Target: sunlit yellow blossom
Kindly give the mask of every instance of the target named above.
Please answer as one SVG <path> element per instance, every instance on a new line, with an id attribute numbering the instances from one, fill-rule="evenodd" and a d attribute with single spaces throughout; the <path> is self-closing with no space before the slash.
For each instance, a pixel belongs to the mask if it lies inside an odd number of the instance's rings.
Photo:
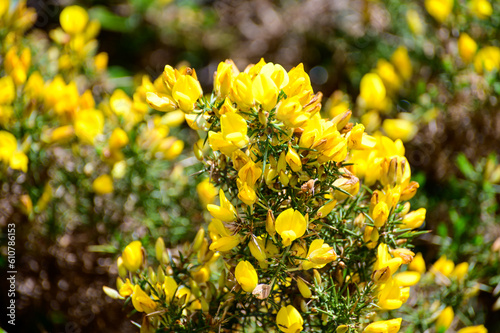
<path id="1" fill-rule="evenodd" d="M 222 189 L 220 189 L 219 194 L 220 206 L 212 204 L 208 204 L 207 207 L 208 210 L 214 218 L 218 219 L 224 222 L 229 222 L 233 221 L 236 217 L 236 211 L 234 207 L 226 197 Z"/>
<path id="2" fill-rule="evenodd" d="M 346 199 L 351 196 L 353 196 L 357 194 L 359 190 L 359 180 L 356 176 L 347 174 L 346 173 L 345 177 L 341 177 L 337 179 L 333 182 L 333 186 L 337 188 L 334 193 L 334 198 L 339 201 Z M 337 189 L 343 190 L 343 192 Z M 344 193 L 347 192 L 348 194 Z"/>
<path id="3" fill-rule="evenodd" d="M 369 249 L 373 249 L 377 244 L 379 237 L 379 233 L 377 228 L 376 227 L 366 226 L 364 231 L 363 238 L 363 239 L 366 244 L 365 244 Z"/>
<path id="4" fill-rule="evenodd" d="M 401 287 L 407 287 L 412 286 L 418 283 L 420 279 L 421 275 L 420 273 L 412 271 L 404 271 L 406 272 L 402 272 L 394 274 L 393 277 L 398 283 Z"/>
<path id="5" fill-rule="evenodd" d="M 406 214 L 402 221 L 402 227 L 404 228 L 408 228 L 412 229 L 419 228 L 423 223 L 425 219 L 426 212 L 426 208 L 421 208 L 417 210 Z"/>
<path id="6" fill-rule="evenodd" d="M 157 305 L 150 297 L 150 296 L 145 293 L 138 284 L 134 286 L 134 291 L 132 295 L 132 303 L 135 309 L 140 312 L 150 313 L 154 311 L 156 309 Z"/>
<path id="7" fill-rule="evenodd" d="M 269 111 L 273 109 L 276 105 L 277 99 L 279 93 L 278 89 L 272 79 L 268 76 L 263 74 L 259 74 L 252 82 L 252 93 L 256 102 L 260 104 L 264 110 Z"/>
<path id="8" fill-rule="evenodd" d="M 303 112 L 303 108 L 300 102 L 299 97 L 295 96 L 282 100 L 277 108 L 276 114 L 276 118 L 281 121 L 287 126 L 293 128 L 302 126 L 309 118 L 309 115 Z"/>
<path id="9" fill-rule="evenodd" d="M 400 326 L 401 326 L 402 318 L 396 318 L 391 320 L 372 322 L 374 323 L 369 324 L 363 331 L 363 333 L 395 333 L 399 332 Z"/>
<path id="10" fill-rule="evenodd" d="M 101 111 L 95 110 L 89 109 L 91 110 L 83 110 L 76 113 L 74 124 L 74 128 L 76 136 L 83 142 L 89 144 L 94 145 L 94 140 L 97 135 L 101 134 L 104 128 L 104 117 Z"/>
<path id="11" fill-rule="evenodd" d="M 277 315 L 276 321 L 279 329 L 283 332 L 288 333 L 300 333 L 303 329 L 303 323 L 304 325 L 303 319 L 298 311 L 291 305 L 281 308 Z"/>
<path id="12" fill-rule="evenodd" d="M 239 169 L 238 174 L 239 179 L 253 187 L 253 186 L 261 176 L 262 174 L 262 169 L 260 164 L 256 164 L 251 160 L 249 160 L 244 166 Z"/>
<path id="13" fill-rule="evenodd" d="M 436 323 L 436 331 L 441 332 L 443 332 L 447 330 L 450 326 L 454 318 L 454 312 L 452 306 L 448 306 L 444 309 L 443 309 L 437 318 Z"/>
<path id="14" fill-rule="evenodd" d="M 226 60 L 226 62 L 222 62 L 218 65 L 214 80 L 214 90 L 219 98 L 223 98 L 229 95 L 232 85 L 235 66 L 232 61 Z"/>
<path id="15" fill-rule="evenodd" d="M 484 20 L 491 16 L 493 12 L 493 8 L 491 4 L 488 0 L 471 0 L 469 3 L 469 7 L 471 12 L 477 17 Z"/>
<path id="16" fill-rule="evenodd" d="M 296 239 L 303 236 L 306 230 L 307 225 L 306 221 L 304 217 L 298 210 L 294 210 L 292 207 L 280 213 L 280 214 L 277 218 L 275 224 L 276 231 L 282 238 L 284 246 L 288 246 Z"/>
<path id="17" fill-rule="evenodd" d="M 235 269 L 235 275 L 236 279 L 241 286 L 244 291 L 248 292 L 252 292 L 258 284 L 258 277 L 257 273 L 255 269 L 250 262 L 246 261 L 240 261 Z"/>
<path id="18" fill-rule="evenodd" d="M 231 96 L 233 100 L 237 103 L 240 108 L 247 109 L 254 104 L 252 81 L 248 73 L 239 73 L 234 80 L 231 89 Z"/>
<path id="19" fill-rule="evenodd" d="M 238 198 L 247 205 L 249 206 L 254 204 L 258 199 L 255 190 L 245 182 L 243 182 L 239 179 L 237 179 L 238 193 Z"/>
<path id="20" fill-rule="evenodd" d="M 291 69 L 288 73 L 289 83 L 283 89 L 288 98 L 296 97 L 302 106 L 303 106 L 310 100 L 313 93 L 309 76 L 304 70 L 303 64 L 302 63 Z"/>
<path id="21" fill-rule="evenodd" d="M 299 172 L 302 168 L 302 164 L 301 159 L 299 155 L 295 149 L 290 146 L 289 145 L 288 151 L 285 158 L 287 163 L 294 172 Z"/>
<path id="22" fill-rule="evenodd" d="M 17 151 L 12 154 L 10 158 L 9 165 L 13 170 L 20 170 L 26 173 L 28 169 L 28 158 L 26 154 L 21 151 Z"/>
<path id="23" fill-rule="evenodd" d="M 316 268 L 318 269 L 323 267 L 327 264 L 337 259 L 337 255 L 332 247 L 327 244 L 321 239 L 315 239 L 311 244 L 308 251 L 307 255 L 306 260 L 302 262 L 302 270 L 308 270 L 312 268 Z"/>
<path id="24" fill-rule="evenodd" d="M 379 109 L 383 108 L 383 104 L 386 97 L 386 89 L 382 80 L 377 74 L 373 73 L 369 73 L 364 75 L 361 81 L 360 86 L 360 96 L 366 109 L 370 109 L 372 108 Z"/>
<path id="25" fill-rule="evenodd" d="M 391 61 L 401 77 L 406 81 L 410 80 L 413 70 L 410 58 L 408 54 L 408 50 L 403 46 L 399 46 L 394 52 L 391 57 Z"/>
<path id="26" fill-rule="evenodd" d="M 119 294 L 124 297 L 128 297 L 129 296 L 133 293 L 134 289 L 134 285 L 131 282 L 129 278 L 127 278 L 125 283 L 119 288 Z"/>
<path id="27" fill-rule="evenodd" d="M 176 101 L 171 96 L 157 92 L 146 92 L 146 100 L 147 102 L 153 109 L 166 112 L 173 111 L 177 109 Z"/>
<path id="28" fill-rule="evenodd" d="M 465 63 L 471 63 L 477 50 L 477 43 L 466 33 L 462 33 L 459 38 L 458 41 L 458 48 L 459 54 L 462 59 Z"/>
<path id="29" fill-rule="evenodd" d="M 386 203 L 382 201 L 378 203 L 377 203 L 372 212 L 371 215 L 372 218 L 376 227 L 380 228 L 381 227 L 385 224 L 388 218 L 389 214 L 389 209 Z"/>
<path id="30" fill-rule="evenodd" d="M 443 255 L 438 259 L 430 269 L 431 272 L 435 274 L 439 273 L 447 277 L 452 273 L 455 267 L 454 262 L 450 260 L 449 261 L 445 255 Z"/>
<path id="31" fill-rule="evenodd" d="M 384 284 L 379 287 L 378 301 L 378 305 L 383 309 L 388 310 L 392 310 L 400 308 L 406 299 L 405 295 L 402 294 L 402 290 L 399 285 L 395 280 L 391 279 Z"/>
<path id="32" fill-rule="evenodd" d="M 88 14 L 85 9 L 79 6 L 70 6 L 65 8 L 64 8 L 60 15 L 60 22 L 61 26 L 66 33 L 73 35 L 83 32 L 83 31 L 86 26 L 88 22 L 89 18 Z"/>
<path id="33" fill-rule="evenodd" d="M 463 281 L 468 272 L 469 265 L 467 262 L 463 262 L 455 266 L 454 270 L 451 272 L 450 277 L 453 277 L 460 281 Z"/>
<path id="34" fill-rule="evenodd" d="M 194 109 L 194 105 L 196 101 L 200 98 L 203 92 L 199 82 L 193 76 L 187 75 L 181 75 L 177 80 L 174 85 L 172 89 L 172 96 L 183 112 L 190 113 Z"/>
<path id="35" fill-rule="evenodd" d="M 479 325 L 477 326 L 471 326 L 463 328 L 457 331 L 457 333 L 488 333 L 488 330 L 483 326 L 485 325 Z"/>
<path id="36" fill-rule="evenodd" d="M 412 262 L 414 258 L 415 255 L 416 254 L 408 249 L 402 248 L 398 248 L 391 251 L 390 251 L 393 256 L 401 258 L 403 262 L 403 264 L 408 264 Z"/>
<path id="37" fill-rule="evenodd" d="M 404 119 L 385 119 L 382 125 L 382 127 L 389 138 L 393 140 L 400 139 L 404 142 L 410 141 L 416 134 L 418 129 L 414 122 Z"/>
<path id="38" fill-rule="evenodd" d="M 208 227 L 211 239 L 214 240 L 210 246 L 210 251 L 215 251 L 226 252 L 231 250 L 235 247 L 240 243 L 240 238 L 237 234 L 232 236 L 227 229 L 223 224 L 221 220 L 215 218 L 211 222 Z"/>
<path id="39" fill-rule="evenodd" d="M 216 151 L 219 150 L 228 155 L 240 148 L 244 147 L 248 144 L 247 129 L 247 124 L 243 117 L 235 113 L 226 113 L 221 116 L 221 133 L 209 131 L 209 143 L 211 148 Z"/>
<path id="40" fill-rule="evenodd" d="M 380 178 L 380 182 L 385 186 L 389 185 L 390 186 L 400 185 L 408 182 L 411 175 L 409 164 L 406 158 L 401 156 L 392 156 L 381 159 L 380 163 L 381 169 Z"/>
<path id="41" fill-rule="evenodd" d="M 143 260 L 143 256 L 142 245 L 140 241 L 134 241 L 126 246 L 122 254 L 123 263 L 128 270 L 133 273 L 139 269 L 142 264 Z"/>
<path id="42" fill-rule="evenodd" d="M 408 269 L 414 271 L 418 272 L 421 274 L 425 273 L 426 269 L 425 261 L 421 253 L 417 253 L 415 257 L 413 258 L 412 262 L 408 265 Z"/>
<path id="43" fill-rule="evenodd" d="M 205 207 L 209 204 L 213 204 L 215 197 L 217 193 L 215 186 L 212 184 L 208 178 L 206 178 L 197 185 L 196 188 L 199 197 L 202 203 L 203 207 Z"/>
<path id="44" fill-rule="evenodd" d="M 9 76 L 5 76 L 5 77 L 0 78 L 0 104 L 10 104 L 14 101 L 16 94 L 15 87 L 13 79 Z"/>
<path id="45" fill-rule="evenodd" d="M 395 67 L 389 62 L 384 59 L 379 59 L 376 67 L 375 71 L 382 80 L 389 93 L 398 91 L 401 86 L 401 80 L 396 71 Z"/>
<path id="46" fill-rule="evenodd" d="M 488 72 L 500 69 L 500 48 L 492 46 L 488 46 L 480 49 L 477 53 L 474 58 L 474 67 L 477 73 L 481 74 L 485 71 Z"/>
<path id="47" fill-rule="evenodd" d="M 129 143 L 129 139 L 127 134 L 123 129 L 119 128 L 115 128 L 117 129 L 114 129 L 109 139 L 109 147 L 112 149 L 120 149 Z"/>
<path id="48" fill-rule="evenodd" d="M 177 290 L 178 290 L 178 285 L 174 278 L 170 277 L 171 276 L 166 276 L 162 286 L 166 296 L 167 301 L 171 302 L 175 295 Z"/>
<path id="49" fill-rule="evenodd" d="M 441 23 L 445 21 L 451 12 L 454 4 L 454 0 L 425 0 L 425 7 L 429 14 L 435 19 Z"/>

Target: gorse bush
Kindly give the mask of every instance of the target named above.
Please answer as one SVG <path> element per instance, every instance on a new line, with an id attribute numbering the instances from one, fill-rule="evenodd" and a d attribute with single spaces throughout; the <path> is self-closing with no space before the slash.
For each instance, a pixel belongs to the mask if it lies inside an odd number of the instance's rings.
<path id="1" fill-rule="evenodd" d="M 183 110 L 189 125 L 202 136 L 194 149 L 213 185 L 219 189 L 219 204 L 208 204 L 207 209 L 212 217 L 206 238 L 204 228 L 200 229 L 191 246 L 165 250 L 162 238 L 158 239 L 156 250 L 157 265 L 151 266 L 144 261 L 140 241 L 129 244 L 117 262 L 123 279 L 118 280 L 118 292 L 107 289 L 108 294 L 118 298 L 129 297 L 136 311 L 146 313 L 140 326 L 143 331 L 248 330 L 262 331 L 273 329 L 289 332 L 320 330 L 345 332 L 360 330 L 380 311 L 400 308 L 409 296 L 409 287 L 419 281 L 419 273 L 398 275 L 398 270 L 410 262 L 415 254 L 409 248 L 425 218 L 425 208 L 411 211 L 409 202 L 419 185 L 410 181 L 411 173 L 402 142 L 379 135 L 371 136 L 365 133 L 363 125 L 348 123 L 352 113 L 348 110 L 332 119 L 322 118 L 320 112 L 322 94 L 313 92 L 308 75 L 300 64 L 287 72 L 279 65 L 262 61 L 240 72 L 230 60 L 220 64 L 214 76 L 214 92 L 204 97 L 194 70 L 187 68 L 180 71 L 168 66 L 156 83 L 156 90 L 147 93 L 147 100 L 153 108 L 163 111 Z M 367 332 L 397 332 L 402 318 L 371 323 L 363 329 Z M 375 160 L 363 170 L 363 176 L 372 179 L 373 189 L 361 185 L 356 160 L 358 154 L 370 154 Z M 204 143 L 211 147 L 207 153 L 204 149 Z"/>

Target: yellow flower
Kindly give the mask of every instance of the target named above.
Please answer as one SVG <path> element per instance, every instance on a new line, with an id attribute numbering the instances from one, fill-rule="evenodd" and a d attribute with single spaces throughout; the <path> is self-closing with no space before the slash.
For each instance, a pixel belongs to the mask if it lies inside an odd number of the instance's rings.
<path id="1" fill-rule="evenodd" d="M 413 258 L 412 262 L 408 265 L 408 269 L 414 271 L 418 272 L 421 274 L 425 273 L 426 269 L 426 267 L 425 262 L 421 253 L 417 253 L 415 257 Z"/>
<path id="2" fill-rule="evenodd" d="M 65 32 L 71 35 L 75 35 L 83 32 L 88 22 L 89 18 L 88 14 L 85 9 L 79 6 L 71 6 L 64 8 L 60 15 L 60 22 L 61 26 Z"/>
<path id="3" fill-rule="evenodd" d="M 258 199 L 255 190 L 245 182 L 243 182 L 239 179 L 237 179 L 238 194 L 238 198 L 242 201 L 247 205 L 250 206 L 254 204 Z"/>
<path id="4" fill-rule="evenodd" d="M 14 170 L 20 170 L 26 173 L 28 168 L 28 158 L 25 153 L 21 151 L 17 151 L 12 154 L 9 162 L 9 166 Z"/>
<path id="5" fill-rule="evenodd" d="M 258 276 L 256 271 L 249 261 L 240 261 L 236 267 L 235 272 L 235 276 L 237 281 L 241 286 L 243 290 L 250 293 L 254 290 L 258 283 Z"/>
<path id="6" fill-rule="evenodd" d="M 454 269 L 450 275 L 450 277 L 453 277 L 460 281 L 463 281 L 468 272 L 469 264 L 466 262 L 464 262 L 457 265 L 456 265 Z"/>
<path id="7" fill-rule="evenodd" d="M 280 213 L 280 214 L 277 218 L 275 224 L 276 231 L 282 238 L 284 246 L 289 246 L 294 240 L 303 236 L 306 230 L 307 226 L 306 220 L 302 214 L 297 210 L 292 209 L 294 208 L 290 208 Z"/>
<path id="8" fill-rule="evenodd" d="M 406 47 L 400 45 L 394 52 L 391 57 L 391 61 L 394 66 L 403 80 L 407 81 L 411 78 L 412 74 L 412 65 Z"/>
<path id="9" fill-rule="evenodd" d="M 135 309 L 139 312 L 144 312 L 148 314 L 154 311 L 156 311 L 155 310 L 157 306 L 156 302 L 151 299 L 149 295 L 148 295 L 143 291 L 139 285 L 135 285 L 134 287 L 134 291 L 132 295 L 132 302 Z"/>
<path id="10" fill-rule="evenodd" d="M 378 297 L 378 304 L 381 309 L 388 310 L 392 310 L 400 308 L 406 299 L 406 298 L 399 285 L 395 280 L 391 279 L 380 286 Z"/>
<path id="11" fill-rule="evenodd" d="M 244 118 L 238 114 L 234 113 L 227 113 L 222 115 L 220 119 L 221 123 L 221 130 L 223 138 L 231 143 L 238 148 L 242 148 L 248 143 L 247 130 L 247 124 Z"/>
<path id="12" fill-rule="evenodd" d="M 247 183 L 248 185 L 253 187 L 262 174 L 262 169 L 260 164 L 255 164 L 252 160 L 248 160 L 248 161 L 244 166 L 240 168 L 238 172 L 238 176 L 242 181 Z"/>
<path id="13" fill-rule="evenodd" d="M 404 264 L 408 264 L 412 262 L 414 258 L 415 255 L 416 254 L 408 249 L 401 248 L 397 248 L 397 249 L 391 251 L 391 253 L 394 257 L 398 257 L 401 258 Z"/>
<path id="14" fill-rule="evenodd" d="M 3 0 L 1 1 L 0 2 L 0 18 L 6 13 L 8 12 L 10 4 L 10 0 Z"/>
<path id="15" fill-rule="evenodd" d="M 10 160 L 13 154 L 16 152 L 17 148 L 17 141 L 14 135 L 6 131 L 0 131 L 0 161 L 2 161 L 6 164 L 10 163 Z"/>
<path id="16" fill-rule="evenodd" d="M 298 277 L 296 281 L 297 281 L 297 284 L 299 291 L 304 298 L 310 298 L 312 295 L 312 293 L 307 283 L 300 277 Z"/>
<path id="17" fill-rule="evenodd" d="M 484 20 L 491 16 L 493 12 L 493 9 L 491 3 L 487 0 L 472 0 L 469 2 L 469 6 L 472 13 L 477 17 Z"/>
<path id="18" fill-rule="evenodd" d="M 277 119 L 285 124 L 285 126 L 292 128 L 299 127 L 306 123 L 310 116 L 304 112 L 298 96 L 293 96 L 281 101 L 278 107 L 277 106 L 276 117 Z"/>
<path id="19" fill-rule="evenodd" d="M 134 286 L 131 282 L 129 278 L 126 278 L 126 282 L 119 288 L 119 294 L 124 297 L 127 297 L 134 293 Z"/>
<path id="20" fill-rule="evenodd" d="M 286 155 L 286 161 L 287 163 L 294 172 L 299 172 L 302 168 L 302 164 L 301 159 L 296 150 L 290 146 L 289 145 L 288 151 Z"/>
<path id="21" fill-rule="evenodd" d="M 263 74 L 259 74 L 252 82 L 252 93 L 256 102 L 261 104 L 262 108 L 267 111 L 271 111 L 276 105 L 277 100 L 279 92 L 278 89 L 272 79 L 268 76 Z"/>
<path id="22" fill-rule="evenodd" d="M 13 79 L 9 76 L 5 76 L 5 77 L 0 78 L 0 105 L 5 105 L 12 104 L 15 98 L 16 94 L 15 87 Z"/>
<path id="23" fill-rule="evenodd" d="M 360 83 L 360 97 L 364 104 L 365 108 L 370 109 L 374 108 L 377 109 L 382 109 L 386 95 L 386 89 L 382 80 L 377 74 L 373 73 L 368 73 L 363 76 Z"/>
<path id="24" fill-rule="evenodd" d="M 454 312 L 452 306 L 448 306 L 444 309 L 443 309 L 437 318 L 436 323 L 436 331 L 439 332 L 443 332 L 447 330 L 450 326 L 454 318 Z"/>
<path id="25" fill-rule="evenodd" d="M 173 86 L 172 91 L 172 96 L 183 112 L 190 113 L 194 109 L 194 105 L 197 100 L 202 96 L 203 92 L 199 81 L 192 76 L 188 75 L 181 75 L 177 80 Z"/>
<path id="26" fill-rule="evenodd" d="M 217 196 L 217 192 L 215 187 L 210 181 L 207 177 L 197 185 L 196 188 L 199 197 L 201 202 L 202 202 L 203 207 L 205 207 L 209 204 L 213 204 L 216 194 Z"/>
<path id="27" fill-rule="evenodd" d="M 158 92 L 154 92 L 148 91 L 146 94 L 146 100 L 150 107 L 154 109 L 159 111 L 168 112 L 173 111 L 177 109 L 177 105 L 175 101 L 172 96 Z"/>
<path id="28" fill-rule="evenodd" d="M 406 272 L 395 273 L 393 277 L 401 287 L 407 287 L 412 286 L 418 283 L 420 279 L 421 275 L 420 273 L 412 271 L 404 271 Z"/>
<path id="29" fill-rule="evenodd" d="M 421 35 L 424 32 L 425 28 L 421 18 L 419 14 L 416 10 L 412 9 L 411 9 L 406 12 L 406 20 L 409 27 L 413 34 L 417 35 Z"/>
<path id="30" fill-rule="evenodd" d="M 401 80 L 398 75 L 396 71 L 394 66 L 389 62 L 383 59 L 379 59 L 376 67 L 375 71 L 379 76 L 382 80 L 385 86 L 389 92 L 395 92 L 399 90 L 401 86 Z"/>
<path id="31" fill-rule="evenodd" d="M 485 71 L 488 72 L 500 69 L 500 48 L 492 46 L 488 46 L 480 49 L 477 53 L 474 59 L 474 67 L 477 73 L 481 74 Z"/>
<path id="32" fill-rule="evenodd" d="M 300 314 L 292 305 L 290 305 L 281 308 L 277 315 L 276 321 L 278 327 L 282 332 L 289 333 L 300 333 L 303 329 L 303 319 Z"/>
<path id="33" fill-rule="evenodd" d="M 463 328 L 457 331 L 457 333 L 488 333 L 488 330 L 483 326 L 485 325 L 479 325 L 477 326 L 471 326 Z"/>
<path id="34" fill-rule="evenodd" d="M 358 178 L 351 174 L 345 174 L 344 176 L 337 179 L 333 182 L 333 186 L 340 189 L 344 191 L 342 192 L 339 190 L 335 189 L 334 196 L 335 200 L 341 201 L 348 198 L 349 196 L 353 196 L 357 194 L 360 186 Z M 347 192 L 348 194 L 344 193 Z"/>
<path id="35" fill-rule="evenodd" d="M 123 263 L 127 269 L 129 271 L 133 273 L 139 269 L 142 264 L 143 260 L 143 256 L 142 245 L 140 241 L 134 241 L 127 245 L 122 254 Z"/>
<path id="36" fill-rule="evenodd" d="M 363 148 L 363 143 L 362 145 L 364 134 L 365 129 L 364 125 L 360 124 L 356 124 L 351 130 L 348 135 L 347 139 L 348 147 L 351 149 L 359 149 Z"/>
<path id="37" fill-rule="evenodd" d="M 207 207 L 208 210 L 213 217 L 220 220 L 224 222 L 231 222 L 235 220 L 236 216 L 236 210 L 234 207 L 226 197 L 222 189 L 220 189 L 219 194 L 220 206 L 212 204 L 208 204 Z"/>
<path id="38" fill-rule="evenodd" d="M 107 174 L 105 174 L 98 177 L 93 181 L 92 186 L 93 190 L 96 194 L 101 195 L 105 194 L 112 193 L 114 189 L 113 186 L 113 182 L 112 177 Z"/>
<path id="39" fill-rule="evenodd" d="M 443 23 L 447 18 L 451 12 L 454 4 L 454 0 L 425 0 L 425 7 L 429 14 L 440 23 Z"/>
<path id="40" fill-rule="evenodd" d="M 209 248 L 212 251 L 226 252 L 231 250 L 235 247 L 240 243 L 240 238 L 237 236 L 225 236 L 217 239 L 218 240 L 213 241 Z"/>
<path id="41" fill-rule="evenodd" d="M 385 119 L 382 125 L 382 127 L 387 135 L 389 137 L 393 140 L 400 139 L 404 142 L 408 142 L 414 137 L 417 132 L 418 128 L 412 121 L 404 119 Z"/>
<path id="42" fill-rule="evenodd" d="M 377 244 L 379 237 L 379 233 L 377 228 L 376 227 L 366 226 L 364 231 L 363 238 L 363 239 L 366 244 L 365 244 L 369 249 L 373 249 Z"/>
<path id="43" fill-rule="evenodd" d="M 377 203 L 374 208 L 370 215 L 371 215 L 372 218 L 376 227 L 380 228 L 381 227 L 385 224 L 388 218 L 389 214 L 389 209 L 386 203 L 382 201 L 378 203 Z"/>
<path id="44" fill-rule="evenodd" d="M 363 333 L 395 333 L 399 332 L 400 327 L 402 320 L 402 318 L 397 318 L 393 319 L 384 321 L 379 321 L 369 324 L 363 331 Z"/>
<path id="45" fill-rule="evenodd" d="M 455 266 L 453 261 L 446 259 L 448 258 L 444 255 L 437 260 L 431 268 L 430 271 L 434 274 L 439 273 L 447 277 L 453 272 Z"/>
<path id="46" fill-rule="evenodd" d="M 386 185 L 392 186 L 399 185 L 403 184 L 407 182 L 411 176 L 411 173 L 408 161 L 405 157 L 397 156 L 393 156 L 391 157 L 386 157 L 382 159 L 380 164 L 381 168 L 381 175 L 380 180 L 383 186 L 388 186 Z"/>
<path id="47" fill-rule="evenodd" d="M 393 274 L 398 270 L 401 265 L 403 261 L 400 257 L 393 258 L 391 257 L 386 244 L 380 243 L 377 249 L 377 259 L 374 265 L 373 270 L 375 271 L 385 269 L 387 266 L 389 269 L 389 276 Z"/>
<path id="48" fill-rule="evenodd" d="M 458 44 L 458 48 L 459 54 L 462 59 L 464 63 L 468 63 L 472 62 L 473 58 L 476 53 L 477 49 L 477 44 L 467 33 L 463 33 L 459 35 Z"/>
<path id="49" fill-rule="evenodd" d="M 232 61 L 226 59 L 226 62 L 222 62 L 218 65 L 214 80 L 214 90 L 219 98 L 223 98 L 229 95 L 232 86 L 233 78 L 233 72 L 236 67 Z"/>
<path id="50" fill-rule="evenodd" d="M 426 208 L 421 208 L 417 210 L 409 213 L 405 215 L 402 221 L 402 227 L 404 228 L 408 228 L 412 229 L 419 228 L 423 223 L 425 219 L 426 212 Z"/>
<path id="51" fill-rule="evenodd" d="M 313 91 L 310 80 L 309 75 L 304 71 L 304 67 L 302 63 L 291 69 L 288 73 L 289 82 L 283 89 L 288 98 L 296 97 L 302 106 L 306 105 L 310 101 Z"/>
<path id="52" fill-rule="evenodd" d="M 109 145 L 110 149 L 120 149 L 128 144 L 129 140 L 127 133 L 124 130 L 120 128 L 115 128 L 117 129 L 114 129 L 109 139 Z"/>
<path id="53" fill-rule="evenodd" d="M 178 285 L 176 281 L 171 277 L 170 276 L 166 276 L 162 286 L 164 292 L 165 292 L 166 298 L 170 303 L 178 290 Z"/>
<path id="54" fill-rule="evenodd" d="M 319 269 L 323 267 L 327 264 L 337 259 L 337 256 L 333 248 L 327 244 L 324 243 L 324 240 L 320 239 L 315 239 L 311 244 L 308 251 L 307 256 L 307 260 L 302 262 L 302 269 L 307 270 L 313 268 Z"/>
<path id="55" fill-rule="evenodd" d="M 239 73 L 234 80 L 231 89 L 231 96 L 233 100 L 237 103 L 239 107 L 243 109 L 247 109 L 254 104 L 253 91 L 253 86 L 252 81 L 248 73 Z"/>
<path id="56" fill-rule="evenodd" d="M 75 134 L 82 142 L 93 145 L 96 136 L 102 133 L 104 126 L 104 118 L 102 112 L 98 110 L 88 109 L 90 110 L 83 110 L 76 113 L 74 125 Z"/>

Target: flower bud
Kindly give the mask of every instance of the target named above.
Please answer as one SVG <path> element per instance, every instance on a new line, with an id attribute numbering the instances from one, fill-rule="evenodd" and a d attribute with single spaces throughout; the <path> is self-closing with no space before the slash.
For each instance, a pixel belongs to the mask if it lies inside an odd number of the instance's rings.
<path id="1" fill-rule="evenodd" d="M 307 283 L 300 277 L 298 277 L 297 280 L 297 284 L 299 291 L 304 298 L 310 298 L 312 295 L 312 293 Z"/>
<path id="2" fill-rule="evenodd" d="M 142 265 L 143 259 L 142 245 L 140 241 L 133 241 L 125 248 L 122 254 L 123 263 L 128 271 L 133 273 L 137 271 L 140 267 Z"/>
<path id="3" fill-rule="evenodd" d="M 235 276 L 237 281 L 246 292 L 253 292 L 253 291 L 257 285 L 258 281 L 258 277 L 257 273 L 251 263 L 247 261 L 240 261 L 236 267 L 235 272 Z"/>

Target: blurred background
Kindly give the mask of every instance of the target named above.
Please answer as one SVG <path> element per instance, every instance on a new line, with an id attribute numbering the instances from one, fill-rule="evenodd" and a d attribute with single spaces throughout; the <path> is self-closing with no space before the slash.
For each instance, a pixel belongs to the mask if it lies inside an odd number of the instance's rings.
<path id="1" fill-rule="evenodd" d="M 40 70 L 46 83 L 59 73 L 68 81 L 78 82 L 80 96 L 86 88 L 93 93 L 96 103 L 117 113 L 114 100 L 135 104 L 146 74 L 152 82 L 161 74 L 165 65 L 194 67 L 205 92 L 211 91 L 214 73 L 219 62 L 231 58 L 240 70 L 262 59 L 281 64 L 287 71 L 303 62 L 315 90 L 323 93 L 323 113 L 330 118 L 350 108 L 355 118 L 371 133 L 379 131 L 392 138 L 403 140 L 414 177 L 421 186 L 411 205 L 428 209 L 424 229 L 432 231 L 418 239 L 415 253 L 421 251 L 428 267 L 444 256 L 453 263 L 468 262 L 468 285 L 463 292 L 445 284 L 433 289 L 423 286 L 418 297 L 408 302 L 405 319 L 416 324 L 407 331 L 433 331 L 423 317 L 432 310 L 431 298 L 454 307 L 457 319 L 466 324 L 484 324 L 492 332 L 499 332 L 500 240 L 499 197 L 500 189 L 500 76 L 500 3 L 496 1 L 429 0 L 423 1 L 388 0 L 232 1 L 161 0 L 55 1 L 28 0 L 24 11 L 0 15 L 4 22 L 0 28 L 3 44 L 1 77 L 7 73 L 9 33 L 21 17 L 29 17 L 32 22 L 19 32 L 22 46 L 32 49 L 32 70 Z M 203 223 L 202 204 L 198 198 L 202 178 L 196 174 L 197 164 L 190 147 L 197 140 L 186 125 L 171 119 L 166 126 L 170 140 L 161 157 L 139 138 L 145 130 L 161 127 L 153 120 L 136 122 L 128 137 L 138 145 L 122 150 L 129 168 L 115 185 L 114 192 L 103 196 L 92 189 L 95 172 L 115 172 L 116 163 L 103 160 L 103 149 L 64 147 L 28 148 L 29 172 L 25 177 L 7 169 L 0 179 L 0 224 L 2 228 L 2 270 L 6 263 L 5 231 L 7 223 L 16 223 L 17 291 L 17 323 L 15 329 L 19 332 L 133 332 L 137 330 L 125 316 L 121 304 L 103 295 L 102 285 L 114 286 L 117 274 L 115 258 L 127 242 L 138 238 L 148 245 L 161 235 L 171 247 L 192 240 L 196 226 Z M 86 9 L 92 22 L 99 22 L 94 42 L 82 59 L 65 67 L 61 61 L 67 46 L 61 33 L 59 16 L 64 7 L 76 4 Z M 108 56 L 104 71 L 99 72 L 95 57 L 104 51 Z M 23 142 L 32 127 L 20 125 L 16 137 Z M 378 78 L 362 86 L 366 73 L 375 73 Z M 175 153 L 170 150 L 175 140 L 186 142 Z M 44 127 L 40 126 L 32 135 L 34 140 L 43 137 Z M 10 1 L 11 13 L 23 3 Z M 411 310 L 412 306 L 424 309 L 422 314 Z M 0 113 L 1 129 L 8 128 Z M 8 288 L 5 279 L 0 282 L 3 291 Z M 1 327 L 9 327 L 2 316 Z"/>

